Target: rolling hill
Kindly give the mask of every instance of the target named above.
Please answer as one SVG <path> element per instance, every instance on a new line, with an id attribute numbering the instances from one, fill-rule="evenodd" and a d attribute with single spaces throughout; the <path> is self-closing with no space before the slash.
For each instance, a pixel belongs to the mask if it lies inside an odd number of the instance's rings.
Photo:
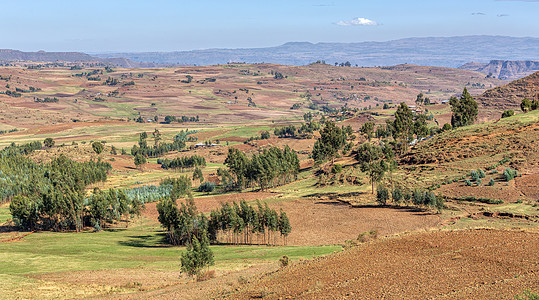
<path id="1" fill-rule="evenodd" d="M 486 91 L 481 95 L 477 97 L 477 101 L 482 105 L 488 107 L 494 107 L 500 109 L 520 109 L 519 107 L 521 102 L 524 98 L 533 99 L 537 99 L 539 92 L 539 71 L 528 76 L 511 82 L 507 84 L 490 89 Z"/>

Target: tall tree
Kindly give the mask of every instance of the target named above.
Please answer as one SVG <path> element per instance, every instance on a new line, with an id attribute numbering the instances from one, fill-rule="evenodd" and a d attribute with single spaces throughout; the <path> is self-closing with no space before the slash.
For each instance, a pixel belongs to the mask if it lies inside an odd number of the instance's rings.
<path id="1" fill-rule="evenodd" d="M 330 159 L 333 161 L 338 151 L 343 148 L 346 142 L 346 134 L 343 129 L 336 126 L 334 122 L 329 121 L 324 123 L 324 127 L 320 132 L 321 136 L 315 143 L 313 147 L 312 156 L 315 161 L 320 162 Z"/>
<path id="2" fill-rule="evenodd" d="M 406 142 L 410 141 L 413 137 L 414 130 L 413 113 L 405 103 L 401 101 L 400 105 L 395 113 L 395 119 L 393 123 L 393 132 L 395 139 L 400 138 Z"/>
<path id="3" fill-rule="evenodd" d="M 186 252 L 182 253 L 181 258 L 181 271 L 191 276 L 196 275 L 200 272 L 200 270 L 206 266 L 214 265 L 213 253 L 209 247 L 209 243 L 208 234 L 206 233 L 201 235 L 202 237 L 200 241 L 196 236 L 193 236 L 191 242 L 188 244 Z"/>
<path id="4" fill-rule="evenodd" d="M 374 134 L 375 123 L 373 122 L 369 121 L 365 123 L 364 123 L 360 129 L 361 132 L 366 136 L 369 141 L 371 140 Z"/>
<path id="5" fill-rule="evenodd" d="M 358 147 L 356 158 L 360 164 L 360 167 L 362 171 L 367 173 L 370 178 L 372 190 L 373 195 L 374 193 L 374 184 L 382 179 L 383 176 L 388 169 L 388 167 L 384 160 L 383 150 L 378 146 L 368 143 L 364 143 Z"/>
<path id="6" fill-rule="evenodd" d="M 477 117 L 478 111 L 478 104 L 469 93 L 465 87 L 460 98 L 452 97 L 450 98 L 451 112 L 452 110 L 451 124 L 454 128 L 459 127 L 470 125 L 474 123 Z"/>

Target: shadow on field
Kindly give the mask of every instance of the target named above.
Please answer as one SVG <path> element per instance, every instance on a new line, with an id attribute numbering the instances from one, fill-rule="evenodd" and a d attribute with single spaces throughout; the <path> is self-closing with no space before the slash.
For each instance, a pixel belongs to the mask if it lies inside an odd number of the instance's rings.
<path id="1" fill-rule="evenodd" d="M 156 235 L 139 235 L 127 236 L 131 239 L 124 241 L 120 241 L 118 242 L 120 245 L 132 247 L 151 248 L 167 248 L 173 246 L 168 244 L 167 243 L 166 233 L 157 233 L 158 239 L 156 239 Z"/>
<path id="2" fill-rule="evenodd" d="M 361 192 L 355 192 L 341 193 L 331 192 L 327 192 L 325 193 L 316 193 L 305 195 L 304 194 L 303 198 L 307 198 L 314 197 L 319 198 L 326 197 L 333 200 L 333 199 L 337 199 L 341 197 L 358 197 L 361 195 L 365 195 L 369 193 Z"/>

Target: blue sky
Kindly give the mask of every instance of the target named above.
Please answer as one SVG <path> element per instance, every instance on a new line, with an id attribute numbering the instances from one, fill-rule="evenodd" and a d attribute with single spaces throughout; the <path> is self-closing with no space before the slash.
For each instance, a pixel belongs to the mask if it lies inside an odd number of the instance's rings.
<path id="1" fill-rule="evenodd" d="M 381 0 L 357 1 L 331 0 L 310 1 L 304 0 L 273 1 L 243 0 L 239 1 L 213 0 L 170 1 L 166 0 L 129 1 L 119 0 L 64 1 L 56 0 L 7 0 L 2 2 L 2 13 L 0 31 L 0 47 L 28 51 L 44 50 L 49 51 L 115 52 L 166 51 L 218 48 L 263 47 L 274 46 L 293 41 L 324 42 L 345 42 L 384 41 L 409 37 L 475 35 L 498 35 L 539 37 L 539 0 L 421 0 Z"/>

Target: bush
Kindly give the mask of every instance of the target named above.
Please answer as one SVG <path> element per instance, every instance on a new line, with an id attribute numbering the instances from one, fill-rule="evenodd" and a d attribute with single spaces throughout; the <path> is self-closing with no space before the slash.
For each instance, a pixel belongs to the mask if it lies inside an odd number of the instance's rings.
<path id="1" fill-rule="evenodd" d="M 486 174 L 485 174 L 484 170 L 480 169 L 477 170 L 479 177 L 480 178 L 485 178 Z"/>
<path id="2" fill-rule="evenodd" d="M 198 191 L 201 192 L 205 192 L 209 193 L 214 191 L 215 189 L 215 184 L 212 182 L 206 182 L 208 181 L 204 182 L 198 187 Z"/>
<path id="3" fill-rule="evenodd" d="M 398 187 L 397 187 L 393 189 L 392 194 L 393 201 L 396 203 L 398 203 L 403 199 L 403 195 L 402 190 Z"/>
<path id="4" fill-rule="evenodd" d="M 514 111 L 512 110 L 506 110 L 502 113 L 501 118 L 505 118 L 510 117 L 514 115 Z"/>
<path id="5" fill-rule="evenodd" d="M 424 194 L 424 199 L 423 199 L 425 207 L 426 206 L 436 207 L 436 196 L 434 193 L 427 191 Z"/>
<path id="6" fill-rule="evenodd" d="M 424 202 L 424 192 L 418 189 L 417 189 L 413 191 L 412 198 L 413 198 L 412 200 L 415 205 L 422 205 Z"/>
<path id="7" fill-rule="evenodd" d="M 466 186 L 472 186 L 472 184 L 470 180 L 466 179 L 465 182 Z"/>
<path id="8" fill-rule="evenodd" d="M 474 181 L 478 181 L 478 180 L 480 177 L 477 171 L 473 170 L 472 172 L 471 170 L 471 180 Z"/>
<path id="9" fill-rule="evenodd" d="M 488 184 L 488 186 L 494 186 L 495 184 L 495 182 L 493 178 L 491 178 Z"/>
<path id="10" fill-rule="evenodd" d="M 279 259 L 279 263 L 281 268 L 284 267 L 288 266 L 289 264 L 289 260 L 288 256 L 285 255 L 283 256 Z"/>
<path id="11" fill-rule="evenodd" d="M 445 123 L 442 128 L 442 131 L 448 131 L 452 129 L 452 128 L 451 124 L 447 123 Z"/>
<path id="12" fill-rule="evenodd" d="M 389 199 L 389 192 L 387 188 L 382 185 L 379 185 L 377 188 L 377 202 L 381 204 L 381 205 L 385 205 L 386 204 L 388 199 Z"/>
<path id="13" fill-rule="evenodd" d="M 510 168 L 505 168 L 503 175 L 505 180 L 508 181 L 512 180 L 513 178 L 517 176 L 517 171 Z"/>
<path id="14" fill-rule="evenodd" d="M 443 209 L 444 205 L 444 200 L 445 200 L 443 196 L 441 195 L 437 195 L 436 198 L 436 202 L 435 207 L 439 210 L 437 211 L 441 211 Z"/>
<path id="15" fill-rule="evenodd" d="M 412 194 L 410 192 L 406 192 L 405 194 L 404 192 L 403 198 L 405 202 L 405 203 L 409 203 L 411 198 L 412 198 Z"/>

